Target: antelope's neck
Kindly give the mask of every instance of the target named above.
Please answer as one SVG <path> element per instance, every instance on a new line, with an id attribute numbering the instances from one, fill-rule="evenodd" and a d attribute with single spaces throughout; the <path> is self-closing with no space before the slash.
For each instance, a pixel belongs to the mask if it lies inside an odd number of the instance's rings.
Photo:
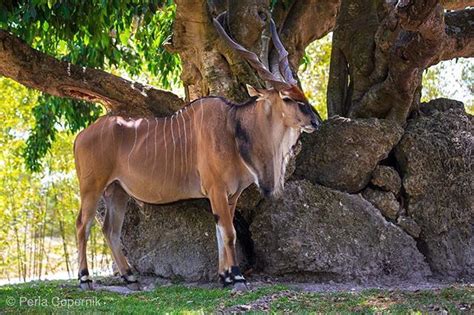
<path id="1" fill-rule="evenodd" d="M 258 108 L 255 106 L 244 108 L 237 108 L 235 113 L 231 113 L 231 123 L 227 125 L 232 126 L 238 152 L 243 161 L 256 178 L 256 182 L 263 190 L 274 191 L 280 191 L 283 187 L 284 179 L 286 171 L 286 167 L 291 157 L 292 148 L 296 143 L 300 133 L 295 129 L 286 127 L 283 122 L 279 117 L 266 114 L 262 108 Z"/>

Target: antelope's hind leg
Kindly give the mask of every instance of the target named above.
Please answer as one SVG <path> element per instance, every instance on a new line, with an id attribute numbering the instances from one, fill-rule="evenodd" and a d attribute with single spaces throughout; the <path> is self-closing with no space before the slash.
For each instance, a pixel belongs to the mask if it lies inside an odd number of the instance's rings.
<path id="1" fill-rule="evenodd" d="M 81 206 L 79 214 L 76 221 L 76 230 L 78 250 L 79 271 L 78 275 L 80 283 L 80 288 L 84 290 L 93 290 L 92 281 L 89 276 L 87 261 L 87 242 L 95 216 L 97 204 L 100 197 L 100 192 L 92 191 L 94 190 L 85 192 L 81 191 Z"/>
<path id="2" fill-rule="evenodd" d="M 123 189 L 118 182 L 113 182 L 104 190 L 104 201 L 105 199 L 107 209 L 102 229 L 103 233 L 112 252 L 113 257 L 121 275 L 129 288 L 133 290 L 139 290 L 140 288 L 138 281 L 133 274 L 132 269 L 123 253 L 121 241 L 121 233 L 126 211 L 126 207 L 129 197 L 127 193 Z"/>

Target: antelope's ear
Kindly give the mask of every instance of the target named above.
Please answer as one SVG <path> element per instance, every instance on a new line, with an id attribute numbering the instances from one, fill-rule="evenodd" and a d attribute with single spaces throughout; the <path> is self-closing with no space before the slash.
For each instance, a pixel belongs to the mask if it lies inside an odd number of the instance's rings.
<path id="1" fill-rule="evenodd" d="M 288 98 L 295 101 L 308 102 L 307 98 L 306 97 L 302 91 L 296 86 L 292 86 L 291 88 L 279 91 L 279 94 L 282 99 L 288 99 Z"/>
<path id="2" fill-rule="evenodd" d="M 289 94 L 290 93 L 288 93 L 284 91 L 279 91 L 279 95 L 281 99 L 286 101 L 287 100 L 293 100 Z"/>
<path id="3" fill-rule="evenodd" d="M 280 98 L 284 99 L 287 98 L 292 98 L 293 95 L 292 90 L 288 89 L 284 90 L 280 90 L 279 93 Z"/>
<path id="4" fill-rule="evenodd" d="M 249 94 L 252 97 L 257 97 L 257 101 L 264 101 L 263 104 L 266 116 L 267 114 L 268 116 L 271 112 L 271 103 L 269 99 L 268 98 L 268 94 L 266 90 L 262 89 L 258 89 L 251 86 L 247 84 L 246 86 Z"/>
<path id="5" fill-rule="evenodd" d="M 260 98 L 264 98 L 264 94 L 263 90 L 255 88 L 247 84 L 246 86 L 247 88 L 248 94 L 252 97 L 256 96 L 256 97 Z"/>

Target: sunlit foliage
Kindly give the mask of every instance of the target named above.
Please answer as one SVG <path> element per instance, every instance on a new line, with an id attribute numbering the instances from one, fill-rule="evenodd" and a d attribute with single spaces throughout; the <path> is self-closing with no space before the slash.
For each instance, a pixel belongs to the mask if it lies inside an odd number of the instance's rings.
<path id="1" fill-rule="evenodd" d="M 0 81 L 0 114 L 2 122 L 0 128 L 0 220 L 2 224 L 0 231 L 0 279 L 17 278 L 23 279 L 44 277 L 61 271 L 73 275 L 76 271 L 75 218 L 78 212 L 79 203 L 72 151 L 73 139 L 74 135 L 64 130 L 58 132 L 49 154 L 45 155 L 43 171 L 31 174 L 26 168 L 22 155 L 31 127 L 34 123 L 33 112 L 38 100 L 38 93 L 29 90 L 13 81 L 3 78 Z M 109 266 L 110 258 L 102 253 L 106 252 L 102 236 L 93 230 L 90 253 L 96 267 Z"/>
<path id="2" fill-rule="evenodd" d="M 426 70 L 423 79 L 422 101 L 428 101 L 432 99 L 443 97 L 458 100 L 464 102 L 466 111 L 474 115 L 474 62 L 470 59 L 461 58 L 457 60 L 452 60 L 443 62 Z"/>
<path id="3" fill-rule="evenodd" d="M 323 38 L 312 43 L 306 49 L 304 59 L 299 71 L 299 76 L 303 89 L 311 103 L 316 109 L 323 119 L 327 119 L 326 94 L 327 86 L 329 75 L 329 69 L 331 50 L 332 33 Z"/>
<path id="4" fill-rule="evenodd" d="M 172 0 L 163 0 L 93 1 L 65 0 L 7 1 L 0 1 L 0 28 L 7 30 L 23 39 L 33 47 L 59 59 L 79 65 L 119 72 L 122 75 L 147 83 L 151 80 L 160 87 L 169 88 L 179 83 L 180 63 L 178 55 L 167 52 L 164 48 L 164 43 L 171 37 L 172 25 L 175 13 L 175 6 Z M 38 172 L 41 168 L 40 160 L 50 148 L 57 131 L 62 127 L 75 131 L 86 126 L 97 118 L 101 110 L 97 105 L 71 100 L 67 100 L 49 96 L 40 96 L 34 110 L 35 123 L 30 125 L 32 131 L 26 147 L 25 155 L 28 168 Z M 57 125 L 58 121 L 64 121 L 64 126 Z"/>

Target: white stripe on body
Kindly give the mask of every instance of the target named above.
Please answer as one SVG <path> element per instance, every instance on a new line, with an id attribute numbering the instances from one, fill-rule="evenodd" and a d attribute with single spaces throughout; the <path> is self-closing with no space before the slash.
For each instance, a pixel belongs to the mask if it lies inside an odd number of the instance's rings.
<path id="1" fill-rule="evenodd" d="M 131 156 L 133 152 L 136 145 L 137 138 L 138 134 L 137 136 L 138 131 L 137 131 L 139 124 L 140 126 L 141 120 L 138 120 L 134 122 L 134 135 L 135 133 L 134 141 L 133 145 L 129 153 L 127 162 L 129 174 L 130 172 L 130 162 Z"/>
<path id="2" fill-rule="evenodd" d="M 188 167 L 187 166 L 187 140 L 186 129 L 186 125 L 183 113 L 181 111 L 181 117 L 183 122 L 184 138 L 184 159 L 183 157 L 185 170 L 184 173 L 185 177 L 187 178 Z M 183 152 L 180 153 L 183 154 Z"/>
<path id="3" fill-rule="evenodd" d="M 165 172 L 164 181 L 161 185 L 161 186 L 163 190 L 167 181 L 168 165 L 168 157 L 167 159 L 168 154 L 166 136 L 166 129 L 167 117 L 165 117 L 165 119 L 163 129 L 163 140 L 165 148 Z"/>
<path id="4" fill-rule="evenodd" d="M 145 137 L 145 152 L 146 154 L 145 159 L 145 163 L 148 159 L 148 146 L 149 130 L 150 124 L 148 118 L 145 118 L 145 119 L 147 123 L 147 131 Z"/>
<path id="5" fill-rule="evenodd" d="M 171 118 L 171 128 L 170 126 L 172 136 L 173 146 L 173 162 L 172 175 L 171 179 L 173 180 L 175 171 L 175 163 L 176 145 L 174 136 L 173 127 L 173 119 L 175 115 L 174 114 Z"/>

